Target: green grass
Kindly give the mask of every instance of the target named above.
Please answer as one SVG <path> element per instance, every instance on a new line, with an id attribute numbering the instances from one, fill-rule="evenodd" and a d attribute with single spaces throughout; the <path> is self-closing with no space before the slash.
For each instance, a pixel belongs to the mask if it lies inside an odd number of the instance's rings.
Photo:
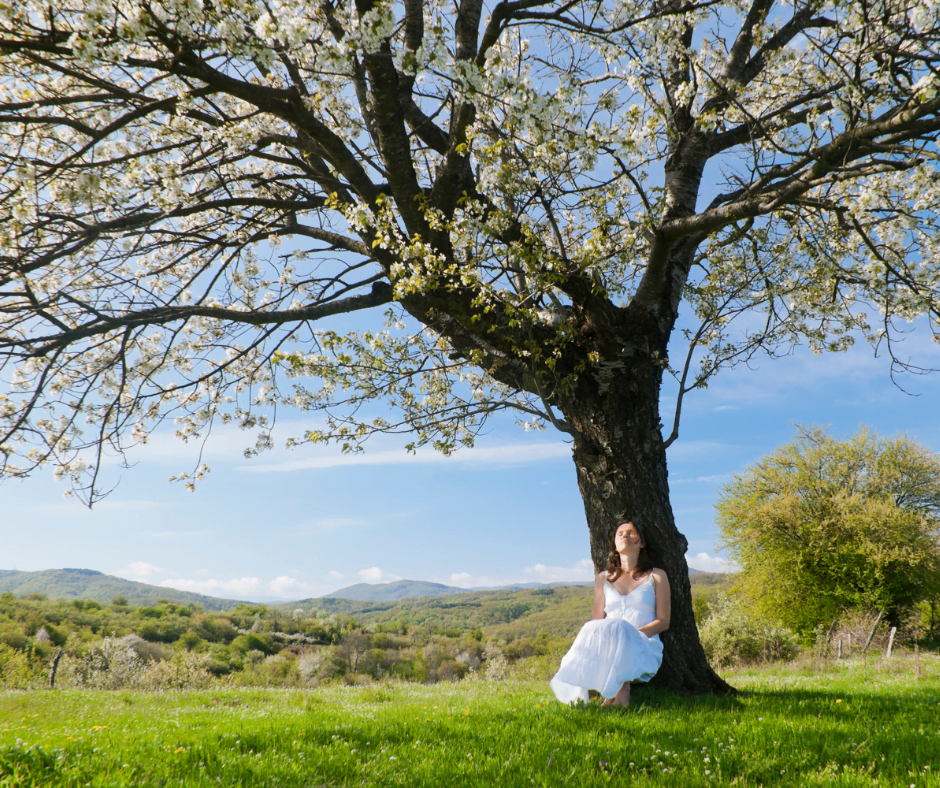
<path id="1" fill-rule="evenodd" d="M 402 684 L 326 688 L 307 691 L 225 689 L 175 694 L 67 691 L 8 692 L 0 696 L 0 786 L 326 786 L 593 786 L 597 785 L 678 786 L 742 785 L 940 786 L 940 658 L 924 656 L 918 667 L 912 659 L 850 661 L 816 672 L 811 665 L 737 671 L 727 675 L 742 692 L 737 698 L 681 698 L 647 689 L 635 693 L 635 706 L 628 711 L 558 705 L 544 683 L 467 681 L 433 686 Z"/>

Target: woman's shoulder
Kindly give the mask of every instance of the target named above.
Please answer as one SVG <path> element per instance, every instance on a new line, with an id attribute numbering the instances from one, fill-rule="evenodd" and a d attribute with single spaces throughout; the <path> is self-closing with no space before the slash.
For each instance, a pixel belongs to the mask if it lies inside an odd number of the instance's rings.
<path id="1" fill-rule="evenodd" d="M 608 576 L 606 571 L 602 571 L 597 573 L 595 577 L 595 585 L 602 585 L 606 581 Z"/>
<path id="2" fill-rule="evenodd" d="M 650 573 L 653 579 L 660 581 L 668 583 L 668 577 L 664 570 L 660 568 L 653 568 Z"/>

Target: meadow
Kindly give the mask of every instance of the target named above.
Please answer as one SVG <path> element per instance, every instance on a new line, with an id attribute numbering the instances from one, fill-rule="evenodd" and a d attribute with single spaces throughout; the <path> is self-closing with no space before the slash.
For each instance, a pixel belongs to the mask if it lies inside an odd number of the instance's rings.
<path id="1" fill-rule="evenodd" d="M 728 671 L 724 674 L 741 692 L 735 697 L 684 698 L 648 688 L 638 689 L 630 711 L 557 704 L 544 681 L 467 679 L 430 685 L 396 682 L 306 689 L 220 687 L 201 691 L 176 692 L 11 690 L 0 693 L 0 786 L 272 786 L 603 786 L 762 786 L 940 786 L 940 656 L 922 655 L 824 661 L 805 657 L 794 663 Z"/>

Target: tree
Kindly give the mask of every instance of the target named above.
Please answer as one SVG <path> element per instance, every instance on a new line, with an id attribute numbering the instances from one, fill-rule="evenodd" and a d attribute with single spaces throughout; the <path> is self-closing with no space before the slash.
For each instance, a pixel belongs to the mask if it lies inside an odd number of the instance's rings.
<path id="1" fill-rule="evenodd" d="M 725 487 L 716 505 L 717 517 L 728 550 L 742 568 L 736 585 L 759 614 L 800 631 L 805 636 L 849 609 L 881 610 L 897 622 L 899 614 L 921 600 L 933 599 L 940 591 L 940 457 L 903 436 L 881 439 L 865 428 L 846 440 L 838 440 L 819 428 L 798 428 L 797 439 L 761 459 Z"/>
<path id="2" fill-rule="evenodd" d="M 487 419 L 505 410 L 569 436 L 596 567 L 602 567 L 612 527 L 625 516 L 646 524 L 652 555 L 674 583 L 674 610 L 660 682 L 691 692 L 728 689 L 707 665 L 695 628 L 682 537 L 670 509 L 665 449 L 678 437 L 682 398 L 721 369 L 807 341 L 816 350 L 842 350 L 859 336 L 890 352 L 896 369 L 917 367 L 894 353 L 895 323 L 918 319 L 935 333 L 938 319 L 936 136 L 939 130 L 937 7 L 915 2 L 679 0 L 401 0 L 93 0 L 55 5 L 23 0 L 0 5 L 0 169 L 0 363 L 9 388 L 0 405 L 3 474 L 16 477 L 48 463 L 90 502 L 107 491 L 98 471 L 104 452 L 119 452 L 171 417 L 183 439 L 205 438 L 213 423 L 231 421 L 256 432 L 255 452 L 269 446 L 274 408 L 295 406 L 319 412 L 318 421 L 290 443 L 336 441 L 353 452 L 374 432 L 407 432 L 447 453 L 469 443 Z M 670 432 L 664 438 L 659 401 L 665 374 L 675 377 L 678 395 Z"/>

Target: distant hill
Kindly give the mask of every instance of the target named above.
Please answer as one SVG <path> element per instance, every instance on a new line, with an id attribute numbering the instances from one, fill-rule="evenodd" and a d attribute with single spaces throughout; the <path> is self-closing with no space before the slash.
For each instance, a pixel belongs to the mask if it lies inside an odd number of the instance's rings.
<path id="1" fill-rule="evenodd" d="M 336 598 L 360 601 L 396 601 L 400 599 L 465 593 L 467 589 L 449 586 L 442 584 L 422 581 L 401 580 L 393 582 L 378 584 L 371 584 L 361 583 L 342 588 L 322 598 Z"/>
<path id="2" fill-rule="evenodd" d="M 50 599 L 92 599 L 106 605 L 115 597 L 123 595 L 131 606 L 153 605 L 159 599 L 166 599 L 178 604 L 194 604 L 208 611 L 230 610 L 243 602 L 238 600 L 222 599 L 160 586 L 155 586 L 104 574 L 98 571 L 87 569 L 66 568 L 30 572 L 11 570 L 0 570 L 0 593 L 9 591 L 19 597 L 34 593 L 43 594 Z"/>
<path id="3" fill-rule="evenodd" d="M 323 597 L 289 602 L 269 599 L 248 601 L 218 598 L 124 579 L 89 569 L 66 568 L 30 572 L 13 570 L 0 570 L 0 593 L 9 591 L 16 595 L 43 594 L 50 599 L 93 599 L 103 604 L 109 603 L 114 597 L 124 596 L 132 606 L 152 605 L 161 598 L 183 605 L 194 604 L 208 611 L 230 610 L 241 604 L 255 604 L 262 602 L 273 607 L 288 606 L 292 609 L 303 606 L 347 613 L 403 600 L 497 591 L 510 594 L 514 592 L 571 586 L 590 586 L 593 582 L 573 583 L 524 583 L 498 587 L 462 588 L 424 581 L 401 580 L 382 584 L 357 584 L 343 588 Z M 690 568 L 690 576 L 707 574 Z"/>
<path id="4" fill-rule="evenodd" d="M 361 601 L 387 602 L 410 598 L 472 593 L 483 591 L 513 591 L 565 585 L 592 585 L 591 581 L 580 583 L 555 583 L 551 584 L 535 583 L 516 584 L 494 587 L 480 587 L 468 588 L 448 586 L 443 584 L 424 581 L 401 580 L 388 583 L 372 584 L 361 583 L 342 588 L 319 599 L 341 599 Z"/>
<path id="5" fill-rule="evenodd" d="M 307 614 L 350 616 L 365 627 L 389 626 L 405 630 L 414 627 L 435 631 L 464 631 L 480 628 L 486 638 L 496 636 L 502 638 L 534 637 L 540 632 L 559 637 L 573 637 L 590 616 L 593 590 L 590 584 L 571 584 L 522 589 L 476 590 L 457 589 L 439 584 L 425 584 L 451 590 L 431 595 L 381 600 L 343 598 L 336 594 L 325 597 L 307 599 L 275 606 L 285 612 L 300 608 Z M 691 578 L 693 597 L 703 595 L 709 598 L 731 586 L 733 575 L 697 572 Z M 398 584 L 378 584 L 378 587 L 397 585 L 400 589 L 412 581 L 398 581 Z"/>
<path id="6" fill-rule="evenodd" d="M 544 583 L 520 583 L 503 586 L 465 588 L 424 581 L 400 580 L 395 582 L 374 584 L 360 583 L 345 587 L 319 598 L 323 600 L 330 599 L 339 599 L 359 601 L 388 602 L 411 598 L 473 593 L 484 591 L 513 591 L 564 586 L 580 586 L 593 585 L 593 581 Z M 689 568 L 689 576 L 707 574 L 700 570 Z"/>

